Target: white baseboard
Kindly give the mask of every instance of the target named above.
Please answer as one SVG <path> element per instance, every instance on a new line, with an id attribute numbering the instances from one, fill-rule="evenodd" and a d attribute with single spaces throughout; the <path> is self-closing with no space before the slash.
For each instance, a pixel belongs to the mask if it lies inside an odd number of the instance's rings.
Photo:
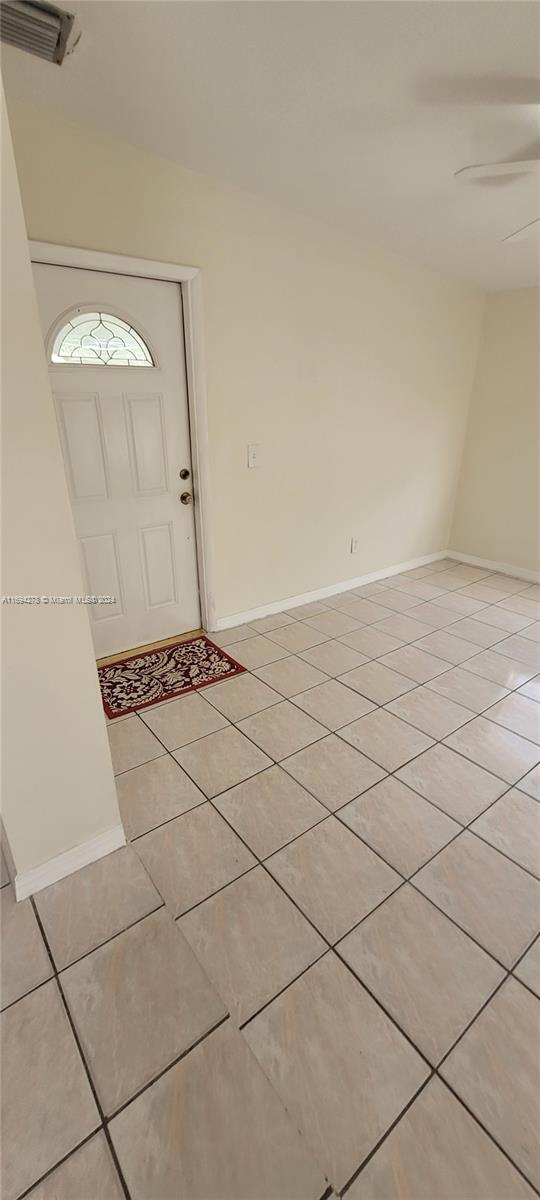
<path id="1" fill-rule="evenodd" d="M 20 901 L 108 854 L 126 844 L 125 832 L 122 826 L 118 825 L 77 846 L 60 854 L 40 865 L 15 875 L 14 884 L 16 900 Z"/>
<path id="2" fill-rule="evenodd" d="M 540 583 L 540 572 L 514 565 L 481 558 L 474 556 L 468 555 L 456 550 L 447 550 L 446 556 L 464 563 L 482 568 L 502 574 L 516 577 L 532 583 Z"/>
<path id="3" fill-rule="evenodd" d="M 218 618 L 214 622 L 213 631 L 217 632 L 269 615 L 293 608 L 362 586 L 366 584 L 432 563 L 451 555 L 446 551 L 441 551 L 404 562 L 361 576 L 337 583 L 303 594 L 272 602 L 250 610 Z"/>

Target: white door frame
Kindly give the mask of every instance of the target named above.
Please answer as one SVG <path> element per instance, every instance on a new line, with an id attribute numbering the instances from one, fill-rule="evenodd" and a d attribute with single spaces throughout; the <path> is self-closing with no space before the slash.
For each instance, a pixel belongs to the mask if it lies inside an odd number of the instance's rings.
<path id="1" fill-rule="evenodd" d="M 184 329 L 183 334 L 185 353 L 194 498 L 197 562 L 202 626 L 210 631 L 214 628 L 215 618 L 214 562 L 211 511 L 210 467 L 209 460 L 206 381 L 203 328 L 202 275 L 200 268 L 30 240 L 29 249 L 32 262 L 179 283 L 182 292 Z"/>

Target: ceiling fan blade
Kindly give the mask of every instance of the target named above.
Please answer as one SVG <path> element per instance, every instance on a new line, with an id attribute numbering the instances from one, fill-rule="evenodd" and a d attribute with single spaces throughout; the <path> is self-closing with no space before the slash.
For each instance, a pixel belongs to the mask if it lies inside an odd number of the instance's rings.
<path id="1" fill-rule="evenodd" d="M 533 220 L 504 238 L 501 240 L 504 243 L 524 240 L 535 232 L 536 232 L 536 227 L 540 222 L 540 217 L 533 219 Z"/>
<path id="2" fill-rule="evenodd" d="M 459 178 L 478 179 L 482 178 L 525 173 L 531 173 L 540 170 L 540 159 L 530 159 L 518 161 L 470 165 L 465 167 L 454 173 L 454 177 Z"/>

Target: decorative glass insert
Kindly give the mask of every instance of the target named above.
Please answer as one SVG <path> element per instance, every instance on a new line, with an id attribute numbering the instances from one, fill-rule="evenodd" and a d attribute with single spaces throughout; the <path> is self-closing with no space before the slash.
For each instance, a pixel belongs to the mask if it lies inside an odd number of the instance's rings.
<path id="1" fill-rule="evenodd" d="M 135 329 L 118 317 L 105 312 L 84 312 L 76 311 L 55 337 L 50 361 L 55 364 L 103 365 L 120 366 L 150 367 L 155 365 L 148 346 Z"/>

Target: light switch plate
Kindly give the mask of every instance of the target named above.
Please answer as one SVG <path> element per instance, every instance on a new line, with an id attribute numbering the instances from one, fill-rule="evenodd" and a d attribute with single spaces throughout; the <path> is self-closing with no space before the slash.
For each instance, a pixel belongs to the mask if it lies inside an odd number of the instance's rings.
<path id="1" fill-rule="evenodd" d="M 256 468 L 259 466 L 260 452 L 260 444 L 249 444 L 247 448 L 247 463 L 248 469 Z"/>

